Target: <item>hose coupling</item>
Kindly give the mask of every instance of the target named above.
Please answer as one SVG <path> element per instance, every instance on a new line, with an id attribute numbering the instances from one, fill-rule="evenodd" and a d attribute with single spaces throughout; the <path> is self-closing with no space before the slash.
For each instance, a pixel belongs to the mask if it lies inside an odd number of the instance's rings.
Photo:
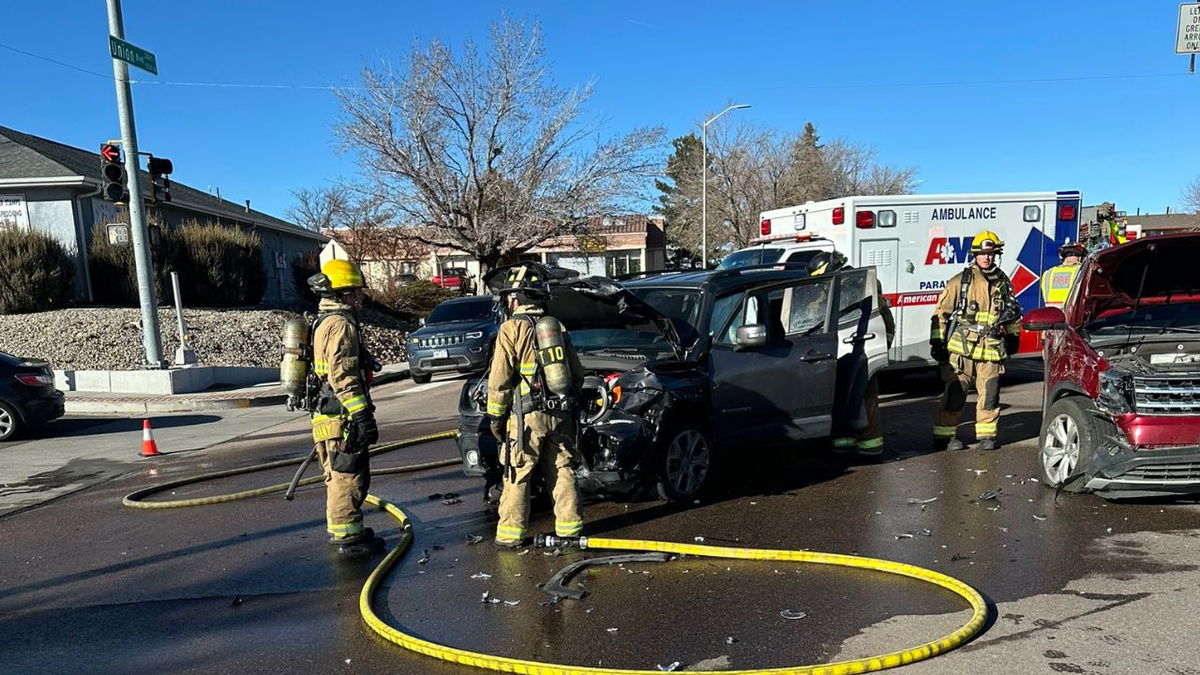
<path id="1" fill-rule="evenodd" d="M 549 534 L 535 535 L 534 544 L 535 548 L 564 548 L 573 547 L 583 550 L 587 549 L 588 538 L 583 536 L 560 536 Z"/>

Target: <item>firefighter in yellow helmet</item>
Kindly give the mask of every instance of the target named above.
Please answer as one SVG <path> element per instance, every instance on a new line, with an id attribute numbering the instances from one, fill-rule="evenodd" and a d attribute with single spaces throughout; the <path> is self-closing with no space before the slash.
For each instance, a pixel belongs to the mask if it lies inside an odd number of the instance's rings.
<path id="1" fill-rule="evenodd" d="M 1072 244 L 1068 242 L 1060 247 L 1058 251 L 1062 262 L 1057 266 L 1045 271 L 1041 278 L 1041 287 L 1043 299 L 1047 306 L 1062 307 L 1066 300 L 1081 267 L 1081 263 L 1087 252 L 1081 244 Z"/>
<path id="2" fill-rule="evenodd" d="M 579 536 L 583 525 L 573 466 L 573 422 L 583 377 L 582 366 L 564 331 L 557 338 L 547 337 L 544 327 L 550 323 L 543 320 L 549 289 L 546 270 L 537 264 L 522 264 L 509 269 L 501 286 L 495 289 L 502 299 L 510 318 L 501 325 L 497 335 L 488 381 L 487 413 L 490 419 L 491 431 L 501 447 L 502 488 L 495 544 L 512 549 L 526 543 L 530 504 L 530 483 L 538 466 L 554 503 L 555 533 L 560 536 Z M 562 384 L 572 392 L 564 396 L 551 391 L 545 372 L 552 362 L 558 367 L 566 365 L 570 380 Z M 548 341 L 562 340 L 558 349 L 544 345 Z"/>
<path id="3" fill-rule="evenodd" d="M 971 245 L 972 262 L 964 271 L 948 280 L 936 306 L 931 326 L 931 355 L 939 364 L 940 373 L 945 385 L 933 429 L 934 449 L 962 450 L 967 446 L 956 436 L 956 427 L 965 404 L 967 391 L 974 388 L 977 394 L 975 431 L 981 450 L 998 450 L 997 432 L 1000 410 L 999 379 L 1004 370 L 1003 362 L 1018 348 L 1021 315 L 1009 278 L 1000 270 L 998 260 L 1005 244 L 995 232 L 984 230 L 975 237 Z"/>
<path id="4" fill-rule="evenodd" d="M 370 482 L 368 448 L 378 440 L 379 434 L 369 391 L 370 378 L 376 364 L 363 344 L 358 315 L 366 285 L 361 270 L 352 262 L 334 259 L 324 264 L 319 273 L 309 278 L 308 283 L 320 299 L 312 341 L 313 372 L 320 384 L 317 409 L 311 416 L 315 449 L 324 471 L 327 495 L 326 519 L 330 542 L 343 556 L 356 557 L 378 551 L 384 544 L 363 522 L 362 507 Z"/>
<path id="5" fill-rule="evenodd" d="M 883 431 L 878 400 L 878 373 L 869 377 L 865 361 L 850 355 L 839 358 L 837 376 L 837 390 L 846 394 L 845 398 L 840 397 L 835 414 L 832 444 L 835 452 L 840 454 L 854 452 L 866 457 L 880 457 L 884 450 Z M 838 251 L 828 252 L 821 251 L 809 263 L 810 276 L 834 272 L 847 266 L 847 258 Z M 877 280 L 877 296 L 880 300 L 880 313 L 885 325 L 887 346 L 891 346 L 895 331 L 895 322 L 888 303 L 883 297 L 882 287 Z M 867 378 L 864 384 L 861 378 Z"/>

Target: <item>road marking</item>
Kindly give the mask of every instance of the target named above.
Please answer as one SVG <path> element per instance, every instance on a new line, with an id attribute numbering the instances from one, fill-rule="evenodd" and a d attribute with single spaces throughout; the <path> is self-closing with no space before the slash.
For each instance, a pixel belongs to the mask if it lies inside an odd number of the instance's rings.
<path id="1" fill-rule="evenodd" d="M 431 382 L 415 386 L 411 388 L 403 390 L 400 394 L 416 393 L 443 386 L 454 382 L 458 382 L 458 380 L 443 380 L 441 381 Z"/>

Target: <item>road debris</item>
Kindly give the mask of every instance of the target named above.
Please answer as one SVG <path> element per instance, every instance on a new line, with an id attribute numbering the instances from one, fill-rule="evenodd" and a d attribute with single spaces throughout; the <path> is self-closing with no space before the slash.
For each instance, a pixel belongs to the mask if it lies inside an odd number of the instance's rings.
<path id="1" fill-rule="evenodd" d="M 780 612 L 781 617 L 788 620 L 797 620 L 806 618 L 807 614 L 804 612 L 795 610 L 785 609 Z"/>
<path id="2" fill-rule="evenodd" d="M 443 499 L 441 503 L 444 505 L 452 505 L 461 503 L 463 501 L 459 498 L 455 497 L 453 498 L 449 498 Z"/>
<path id="3" fill-rule="evenodd" d="M 657 670 L 664 672 L 676 672 L 681 665 L 681 661 L 675 661 L 665 666 L 663 665 L 657 665 Z M 608 629 L 611 631 L 616 629 Z"/>
<path id="4" fill-rule="evenodd" d="M 479 572 L 471 576 L 472 579 L 488 579 L 492 578 L 492 575 L 487 573 Z"/>
<path id="5" fill-rule="evenodd" d="M 986 491 L 979 495 L 977 499 L 980 501 L 992 500 L 996 498 L 1003 492 L 1003 488 L 998 488 L 994 490 L 990 490 Z"/>
<path id="6" fill-rule="evenodd" d="M 516 606 L 520 604 L 520 600 L 505 600 L 504 603 L 507 606 Z"/>
<path id="7" fill-rule="evenodd" d="M 481 602 L 487 604 L 499 604 L 501 600 L 490 595 L 490 591 L 484 591 L 481 596 Z"/>
<path id="8" fill-rule="evenodd" d="M 1044 521 L 1048 518 L 1047 517 L 1043 515 L 1033 514 L 1033 518 L 1038 521 Z"/>
<path id="9" fill-rule="evenodd" d="M 921 505 L 923 506 L 937 501 L 940 498 L 936 496 L 931 498 L 926 499 L 910 498 L 907 500 L 907 504 L 912 505 Z"/>
<path id="10" fill-rule="evenodd" d="M 731 645 L 735 644 L 735 643 L 739 641 L 734 637 L 729 635 L 726 639 L 726 644 Z"/>
<path id="11" fill-rule="evenodd" d="M 615 627 L 610 627 L 605 630 L 609 633 L 613 634 L 617 633 L 619 629 Z"/>
<path id="12" fill-rule="evenodd" d="M 484 540 L 484 537 L 479 535 L 466 535 L 466 542 L 470 545 L 478 544 Z"/>
<path id="13" fill-rule="evenodd" d="M 988 470 L 984 469 L 969 469 L 969 471 L 973 471 L 976 475 L 976 477 L 978 477 L 988 472 Z"/>
<path id="14" fill-rule="evenodd" d="M 430 559 L 430 553 L 428 549 L 425 549 L 421 557 L 417 562 L 419 564 L 426 564 Z"/>

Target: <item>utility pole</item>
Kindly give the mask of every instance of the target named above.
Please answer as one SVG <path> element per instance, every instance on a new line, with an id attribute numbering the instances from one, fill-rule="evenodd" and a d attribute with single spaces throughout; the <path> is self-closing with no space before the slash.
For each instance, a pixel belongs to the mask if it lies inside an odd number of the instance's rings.
<path id="1" fill-rule="evenodd" d="M 146 367 L 155 369 L 163 367 L 155 287 L 153 277 L 154 268 L 149 244 L 140 179 L 140 160 L 137 143 L 131 91 L 128 75 L 128 65 L 123 61 L 113 57 L 113 71 L 122 143 L 128 174 L 130 227 L 142 320 Z M 107 0 L 109 30 L 110 36 L 124 40 L 123 19 L 119 0 Z"/>

